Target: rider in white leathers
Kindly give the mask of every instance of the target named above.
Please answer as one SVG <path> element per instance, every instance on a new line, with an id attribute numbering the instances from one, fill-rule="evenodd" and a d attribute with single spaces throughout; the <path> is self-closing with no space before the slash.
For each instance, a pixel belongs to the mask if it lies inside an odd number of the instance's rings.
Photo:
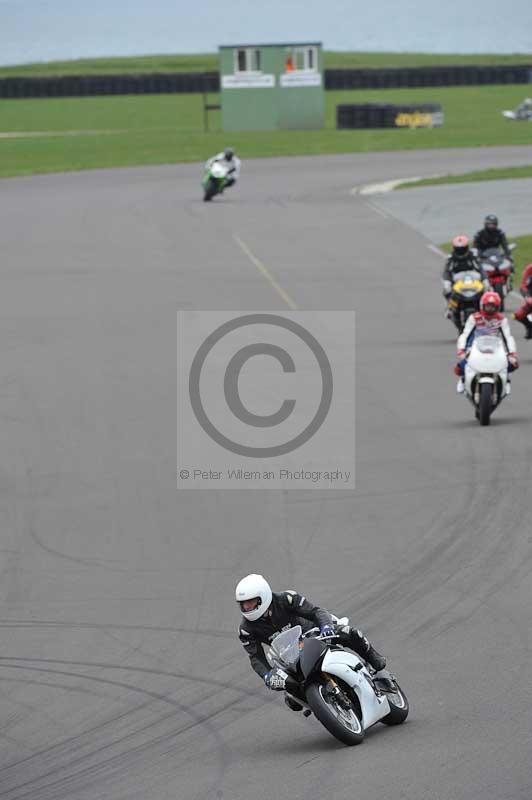
<path id="1" fill-rule="evenodd" d="M 509 324 L 504 314 L 499 311 L 500 305 L 500 297 L 494 292 L 490 291 L 483 294 L 480 303 L 480 310 L 470 315 L 457 342 L 457 363 L 455 367 L 455 373 L 459 378 L 456 390 L 461 394 L 464 390 L 464 384 L 463 380 L 467 355 L 467 351 L 471 346 L 476 333 L 492 334 L 501 336 L 507 353 L 508 363 L 508 371 L 512 372 L 519 367 L 517 356 L 515 340 L 511 332 Z"/>
<path id="2" fill-rule="evenodd" d="M 218 162 L 224 165 L 228 170 L 228 179 L 224 188 L 234 185 L 240 173 L 241 161 L 235 154 L 232 148 L 228 147 L 223 151 L 208 159 L 205 165 L 205 169 L 208 170 L 214 162 Z"/>

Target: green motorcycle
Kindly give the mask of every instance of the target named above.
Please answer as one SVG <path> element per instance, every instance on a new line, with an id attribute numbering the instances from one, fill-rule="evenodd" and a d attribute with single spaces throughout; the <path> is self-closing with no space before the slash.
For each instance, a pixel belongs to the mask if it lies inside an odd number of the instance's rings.
<path id="1" fill-rule="evenodd" d="M 214 161 L 206 171 L 202 183 L 204 191 L 204 202 L 210 201 L 216 194 L 221 194 L 223 191 L 229 180 L 229 168 L 217 161 Z"/>

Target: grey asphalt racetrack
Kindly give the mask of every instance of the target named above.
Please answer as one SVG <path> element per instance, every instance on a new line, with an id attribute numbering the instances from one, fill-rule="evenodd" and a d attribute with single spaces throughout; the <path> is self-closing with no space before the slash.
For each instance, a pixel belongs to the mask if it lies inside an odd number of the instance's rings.
<path id="1" fill-rule="evenodd" d="M 491 427 L 480 429 L 467 402 L 455 395 L 453 330 L 442 314 L 438 260 L 424 236 L 349 190 L 355 185 L 391 178 L 523 163 L 532 156 L 532 147 L 267 160 L 244 163 L 240 184 L 209 205 L 202 203 L 197 164 L 1 180 L 0 403 L 1 468 L 0 611 L 0 797 L 5 800 L 237 800 L 341 798 L 431 800 L 529 800 L 532 795 L 530 701 L 531 581 L 532 344 L 518 340 L 522 367 L 513 380 L 514 394 L 496 413 Z M 301 309 L 354 309 L 357 313 L 357 485 L 355 491 L 176 491 L 176 309 L 286 310 L 286 304 L 232 237 L 236 232 Z M 252 673 L 236 636 L 235 582 L 249 571 L 263 571 L 277 588 L 296 588 L 316 601 L 351 617 L 387 655 L 412 703 L 411 719 L 401 728 L 375 727 L 360 748 L 343 748 L 315 721 L 290 712 Z"/>
<path id="2" fill-rule="evenodd" d="M 460 184 L 420 187 L 406 191 L 402 190 L 373 196 L 372 201 L 382 210 L 418 230 L 435 242 L 442 243 L 450 240 L 455 233 L 465 233 L 471 237 L 482 227 L 483 218 L 494 209 L 499 218 L 499 223 L 508 236 L 528 235 L 531 230 L 530 208 L 532 203 L 532 179 L 519 179 Z"/>

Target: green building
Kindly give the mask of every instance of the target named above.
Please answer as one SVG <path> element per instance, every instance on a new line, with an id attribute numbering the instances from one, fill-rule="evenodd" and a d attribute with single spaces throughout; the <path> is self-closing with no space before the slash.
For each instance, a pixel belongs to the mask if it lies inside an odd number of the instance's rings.
<path id="1" fill-rule="evenodd" d="M 297 129 L 318 129 L 324 126 L 324 98 L 323 59 L 321 42 L 289 44 L 245 44 L 220 47 L 220 75 L 222 118 L 223 131 Z"/>

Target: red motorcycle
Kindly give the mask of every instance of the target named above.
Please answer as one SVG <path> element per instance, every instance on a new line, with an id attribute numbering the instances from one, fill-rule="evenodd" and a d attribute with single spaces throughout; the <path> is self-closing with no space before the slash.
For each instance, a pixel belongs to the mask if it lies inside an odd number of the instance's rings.
<path id="1" fill-rule="evenodd" d="M 489 282 L 493 289 L 499 296 L 501 300 L 501 311 L 504 310 L 504 305 L 506 297 L 512 289 L 513 265 L 511 260 L 496 248 L 492 248 L 483 252 L 479 257 L 482 268 Z"/>

